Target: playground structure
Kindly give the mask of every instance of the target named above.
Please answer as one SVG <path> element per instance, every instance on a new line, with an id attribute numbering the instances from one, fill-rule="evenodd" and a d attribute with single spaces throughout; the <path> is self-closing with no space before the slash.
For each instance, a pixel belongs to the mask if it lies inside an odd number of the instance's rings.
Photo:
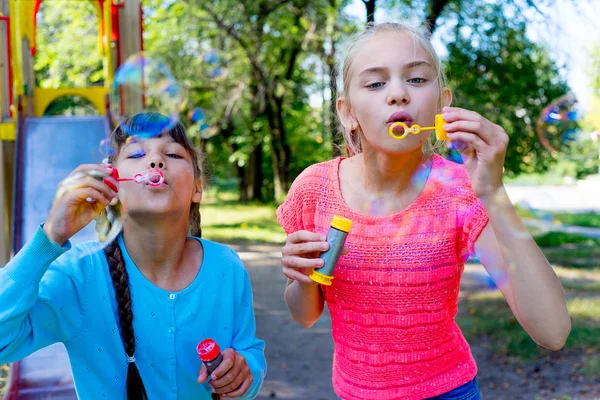
<path id="1" fill-rule="evenodd" d="M 103 59 L 103 85 L 94 87 L 44 88 L 36 87 L 32 60 L 36 53 L 36 18 L 44 0 L 0 0 L 0 263 L 2 267 L 32 235 L 39 224 L 44 222 L 51 205 L 58 183 L 79 164 L 100 161 L 99 142 L 111 128 L 107 96 L 116 69 L 131 55 L 143 50 L 143 16 L 140 0 L 88 0 L 94 7 L 98 22 L 98 49 Z M 67 357 L 63 345 L 53 345 L 34 354 L 20 362 L 11 364 L 9 382 L 4 399 L 75 399 L 75 395 Z M 78 96 L 89 101 L 96 108 L 98 116 L 89 117 L 45 117 L 45 111 L 52 102 L 64 96 Z M 143 96 L 121 92 L 120 97 L 122 114 L 129 114 L 142 110 Z M 45 7 L 60 7 L 68 4 L 70 0 L 47 0 Z M 75 237 L 73 241 L 89 239 L 83 234 Z"/>

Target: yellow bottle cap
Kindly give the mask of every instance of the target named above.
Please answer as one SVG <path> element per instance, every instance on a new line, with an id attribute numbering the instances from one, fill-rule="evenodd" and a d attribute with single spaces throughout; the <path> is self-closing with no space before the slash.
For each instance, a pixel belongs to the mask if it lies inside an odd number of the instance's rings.
<path id="1" fill-rule="evenodd" d="M 312 280 L 316 282 L 327 286 L 331 286 L 333 278 L 332 276 L 328 276 L 320 273 L 316 271 L 313 271 L 309 276 Z"/>
<path id="2" fill-rule="evenodd" d="M 436 139 L 439 140 L 448 140 L 447 133 L 444 129 L 445 122 L 442 117 L 442 114 L 436 114 L 435 121 L 435 129 Z"/>
<path id="3" fill-rule="evenodd" d="M 350 230 L 352 225 L 352 221 L 338 215 L 334 215 L 331 222 L 331 227 L 332 227 L 341 231 L 346 232 L 350 232 Z"/>

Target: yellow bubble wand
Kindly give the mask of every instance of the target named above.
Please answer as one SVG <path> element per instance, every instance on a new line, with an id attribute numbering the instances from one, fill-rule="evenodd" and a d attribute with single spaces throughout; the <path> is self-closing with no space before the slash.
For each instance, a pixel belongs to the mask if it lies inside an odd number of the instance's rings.
<path id="1" fill-rule="evenodd" d="M 400 140 L 404 139 L 409 133 L 415 134 L 419 134 L 422 130 L 435 130 L 436 138 L 438 140 L 447 140 L 447 133 L 443 127 L 445 123 L 442 117 L 442 114 L 436 114 L 435 121 L 435 126 L 427 127 L 422 127 L 417 124 L 408 127 L 404 122 L 400 121 L 395 122 L 390 126 L 388 131 L 390 136 L 395 139 Z M 396 134 L 393 130 L 397 127 L 402 127 L 403 129 L 402 134 Z"/>

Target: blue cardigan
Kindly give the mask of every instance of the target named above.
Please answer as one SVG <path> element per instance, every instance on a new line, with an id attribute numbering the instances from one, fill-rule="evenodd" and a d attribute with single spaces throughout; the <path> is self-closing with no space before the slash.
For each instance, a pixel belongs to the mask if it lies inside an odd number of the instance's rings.
<path id="1" fill-rule="evenodd" d="M 4 268 L 0 268 L 0 364 L 20 360 L 35 351 L 56 342 L 63 342 L 69 355 L 78 397 L 84 399 L 125 399 L 127 368 L 126 356 L 120 333 L 115 293 L 104 252 L 78 257 L 86 248 L 86 244 L 60 246 L 50 241 L 39 227 L 34 236 Z M 255 321 L 250 280 L 238 255 L 227 246 L 198 238 L 204 249 L 204 258 L 199 274 L 187 288 L 178 292 L 168 292 L 156 286 L 144 277 L 132 261 L 120 236 L 119 240 L 129 277 L 136 339 L 136 362 L 150 399 L 210 399 L 211 387 L 196 383 L 201 361 L 196 354 L 196 345 L 205 338 L 213 338 L 223 350 L 230 347 L 245 357 L 255 380 L 243 399 L 252 399 L 258 394 L 266 372 L 264 342 L 255 337 Z"/>

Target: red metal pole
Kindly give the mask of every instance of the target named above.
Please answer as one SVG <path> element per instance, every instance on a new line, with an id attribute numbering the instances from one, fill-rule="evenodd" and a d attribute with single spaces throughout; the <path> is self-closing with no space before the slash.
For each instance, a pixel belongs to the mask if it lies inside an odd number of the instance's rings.
<path id="1" fill-rule="evenodd" d="M 13 100 L 13 83 L 11 55 L 11 43 L 10 36 L 11 38 L 10 21 L 10 17 L 6 16 L 0 16 L 0 20 L 6 21 L 6 26 L 7 34 L 6 39 L 8 62 L 8 82 L 9 104 L 9 114 L 12 118 L 13 112 L 12 113 Z"/>

